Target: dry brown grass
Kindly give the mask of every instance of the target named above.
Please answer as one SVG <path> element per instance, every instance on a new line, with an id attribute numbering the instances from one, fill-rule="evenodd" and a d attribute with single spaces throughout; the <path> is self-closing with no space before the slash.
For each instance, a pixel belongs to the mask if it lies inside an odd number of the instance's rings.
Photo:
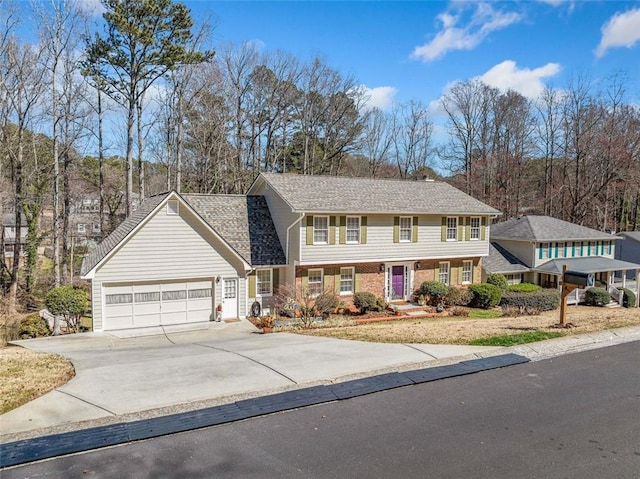
<path id="1" fill-rule="evenodd" d="M 599 308 L 580 306 L 572 306 L 568 308 L 567 321 L 573 323 L 576 327 L 560 330 L 550 328 L 559 322 L 559 309 L 536 316 L 504 317 L 493 319 L 476 319 L 457 317 L 409 319 L 380 323 L 372 323 L 346 327 L 300 330 L 296 333 L 373 342 L 402 343 L 459 344 L 467 344 L 472 340 L 501 335 L 514 334 L 526 331 L 561 331 L 567 334 L 579 334 L 625 326 L 640 325 L 640 308 Z"/>
<path id="2" fill-rule="evenodd" d="M 0 347 L 0 415 L 30 401 L 44 394 L 69 381 L 75 374 L 72 364 L 66 359 L 60 356 L 36 352 L 16 346 Z"/>

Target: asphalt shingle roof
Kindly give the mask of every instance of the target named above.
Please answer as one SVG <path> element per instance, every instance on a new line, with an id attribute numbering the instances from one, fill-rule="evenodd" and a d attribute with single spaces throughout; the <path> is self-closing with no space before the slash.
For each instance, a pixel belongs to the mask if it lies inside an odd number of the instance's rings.
<path id="1" fill-rule="evenodd" d="M 536 268 L 536 271 L 558 275 L 562 273 L 563 265 L 567 265 L 569 270 L 579 271 L 586 273 L 594 273 L 608 271 L 612 271 L 635 270 L 640 268 L 640 265 L 624 261 L 597 256 L 595 257 L 569 258 L 555 259 L 547 262 Z"/>
<path id="2" fill-rule="evenodd" d="M 625 238 L 627 238 L 640 242 L 640 231 L 629 231 L 627 232 L 620 232 L 619 235 Z"/>
<path id="3" fill-rule="evenodd" d="M 524 216 L 524 217 L 512 219 L 491 225 L 490 233 L 491 239 L 497 239 L 531 241 L 556 241 L 579 240 L 614 240 L 619 238 L 613 235 L 551 217 L 547 216 Z"/>
<path id="4" fill-rule="evenodd" d="M 280 243 L 265 198 L 260 196 L 228 195 L 200 195 L 185 194 L 180 195 L 187 204 L 248 263 L 255 266 L 282 265 L 286 263 L 284 252 Z M 82 276 L 92 269 L 135 229 L 170 193 L 165 193 L 147 199 L 142 206 L 123 222 L 84 259 L 81 271 Z"/>
<path id="5" fill-rule="evenodd" d="M 523 262 L 500 245 L 492 242 L 489 247 L 489 253 L 487 257 L 483 259 L 483 268 L 490 273 L 500 273 L 504 274 L 509 273 L 520 273 L 530 271 L 530 268 Z"/>
<path id="6" fill-rule="evenodd" d="M 407 214 L 476 214 L 499 215 L 499 211 L 472 197 L 444 182 L 362 178 L 271 173 L 260 173 L 263 177 L 291 206 L 295 212 L 326 213 L 374 213 Z"/>
<path id="7" fill-rule="evenodd" d="M 280 242 L 265 198 L 261 196 L 227 195 L 202 195 L 182 194 L 183 198 L 201 217 L 214 230 L 248 263 L 254 266 L 283 265 L 287 262 Z"/>

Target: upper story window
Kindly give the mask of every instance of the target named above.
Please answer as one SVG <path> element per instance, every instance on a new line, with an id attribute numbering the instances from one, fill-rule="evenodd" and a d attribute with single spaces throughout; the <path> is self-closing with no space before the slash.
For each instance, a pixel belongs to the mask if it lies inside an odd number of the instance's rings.
<path id="1" fill-rule="evenodd" d="M 399 228 L 400 234 L 399 232 L 399 237 L 401 242 L 412 242 L 412 217 L 400 217 Z"/>
<path id="2" fill-rule="evenodd" d="M 446 222 L 446 241 L 457 241 L 457 229 L 458 217 L 447 217 Z"/>
<path id="3" fill-rule="evenodd" d="M 548 259 L 549 257 L 549 243 L 540 243 L 539 250 L 539 259 Z"/>
<path id="4" fill-rule="evenodd" d="M 346 217 L 346 242 L 353 244 L 360 242 L 360 224 L 361 220 L 359 216 L 357 217 Z"/>
<path id="5" fill-rule="evenodd" d="M 564 243 L 556 243 L 556 256 L 557 258 L 561 258 L 565 257 L 565 248 Z"/>
<path id="6" fill-rule="evenodd" d="M 470 220 L 470 240 L 480 240 L 481 238 L 481 230 L 480 232 L 481 221 L 480 217 L 471 217 Z"/>
<path id="7" fill-rule="evenodd" d="M 256 292 L 258 296 L 271 296 L 273 291 L 272 283 L 272 269 L 265 269 L 261 270 L 256 270 Z"/>
<path id="8" fill-rule="evenodd" d="M 77 232 L 83 234 L 86 232 L 86 228 L 85 224 L 81 223 L 78 223 L 77 226 Z"/>
<path id="9" fill-rule="evenodd" d="M 313 244 L 328 244 L 329 240 L 329 221 L 327 216 L 313 216 Z"/>
<path id="10" fill-rule="evenodd" d="M 93 232 L 95 233 L 99 233 L 101 229 L 99 223 L 93 223 Z"/>

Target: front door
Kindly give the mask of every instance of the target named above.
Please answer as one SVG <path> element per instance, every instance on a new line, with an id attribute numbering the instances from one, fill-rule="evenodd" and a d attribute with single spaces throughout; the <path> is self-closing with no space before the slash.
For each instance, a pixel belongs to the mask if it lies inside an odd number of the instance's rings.
<path id="1" fill-rule="evenodd" d="M 236 277 L 231 279 L 224 279 L 223 284 L 223 296 L 222 309 L 223 307 L 222 315 L 223 319 L 232 318 L 238 318 L 238 280 Z"/>
<path id="2" fill-rule="evenodd" d="M 400 265 L 401 266 L 392 266 L 391 279 L 391 300 L 403 300 L 405 296 L 405 270 L 404 266 Z"/>

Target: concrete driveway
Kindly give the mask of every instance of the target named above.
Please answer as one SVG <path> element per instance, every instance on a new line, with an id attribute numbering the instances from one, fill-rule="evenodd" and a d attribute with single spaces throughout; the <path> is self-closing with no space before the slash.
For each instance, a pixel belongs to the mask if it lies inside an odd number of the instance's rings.
<path id="1" fill-rule="evenodd" d="M 162 409 L 166 413 L 213 400 L 220 404 L 239 396 L 255 396 L 280 390 L 330 382 L 410 364 L 421 364 L 439 359 L 469 355 L 496 348 L 415 344 L 381 344 L 323 338 L 284 333 L 262 335 L 250 323 L 242 321 L 234 324 L 206 323 L 195 329 L 170 328 L 122 333 L 117 336 L 110 333 L 89 333 L 14 342 L 32 350 L 59 354 L 70 359 L 76 368 L 76 377 L 61 387 L 17 409 L 0 416 L 1 443 L 11 440 L 19 433 L 114 417 L 126 418 L 145 411 Z"/>

